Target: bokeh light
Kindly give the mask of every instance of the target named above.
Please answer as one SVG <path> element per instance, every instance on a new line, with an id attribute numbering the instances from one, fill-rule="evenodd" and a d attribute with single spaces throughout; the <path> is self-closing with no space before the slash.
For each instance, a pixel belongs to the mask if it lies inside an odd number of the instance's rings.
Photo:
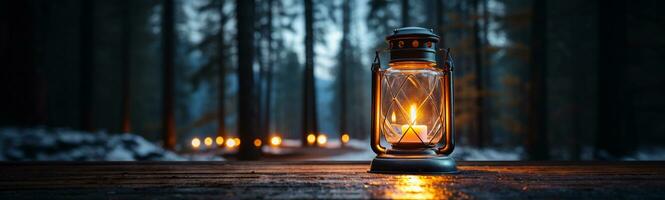
<path id="1" fill-rule="evenodd" d="M 316 141 L 316 137 L 313 133 L 309 133 L 311 134 L 308 134 L 307 138 L 305 139 L 307 139 L 307 143 L 310 145 L 313 145 Z"/>
<path id="2" fill-rule="evenodd" d="M 226 147 L 229 148 L 233 148 L 237 146 L 238 144 L 235 139 L 231 138 L 230 138 L 226 140 Z"/>
<path id="3" fill-rule="evenodd" d="M 200 139 L 196 137 L 192 139 L 191 143 L 192 147 L 196 149 L 197 147 L 198 149 L 201 143 Z"/>
<path id="4" fill-rule="evenodd" d="M 213 142 L 212 138 L 211 137 L 207 137 L 204 139 L 204 143 L 207 147 L 211 147 L 211 146 Z"/>
<path id="5" fill-rule="evenodd" d="M 259 147 L 263 144 L 262 143 L 261 139 L 258 139 L 258 138 L 254 140 L 254 145 L 255 147 Z"/>
<path id="6" fill-rule="evenodd" d="M 273 146 L 280 146 L 282 142 L 282 138 L 279 136 L 274 136 L 270 138 L 270 144 Z"/>
<path id="7" fill-rule="evenodd" d="M 317 138 L 316 140 L 319 146 L 320 145 L 325 145 L 327 142 L 327 136 L 324 134 L 320 134 Z"/>
<path id="8" fill-rule="evenodd" d="M 347 133 L 343 133 L 345 134 L 342 134 L 341 138 L 341 142 L 344 144 L 348 143 L 350 141 L 350 137 Z"/>

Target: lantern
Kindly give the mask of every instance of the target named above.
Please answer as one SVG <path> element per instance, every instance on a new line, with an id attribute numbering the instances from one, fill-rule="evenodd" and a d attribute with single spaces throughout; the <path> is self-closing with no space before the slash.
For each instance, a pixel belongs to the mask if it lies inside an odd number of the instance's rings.
<path id="1" fill-rule="evenodd" d="M 370 141 L 372 150 L 377 154 L 371 164 L 370 172 L 383 173 L 452 173 L 457 171 L 455 161 L 449 156 L 454 149 L 453 124 L 453 62 L 449 50 L 437 50 L 438 36 L 428 29 L 416 27 L 407 27 L 394 30 L 393 34 L 386 38 L 389 45 L 390 55 L 389 67 L 382 70 L 378 51 L 372 66 L 372 75 L 371 136 Z M 442 63 L 437 65 L 436 60 L 438 52 L 442 52 Z M 380 144 L 382 136 L 391 146 L 385 147 Z"/>

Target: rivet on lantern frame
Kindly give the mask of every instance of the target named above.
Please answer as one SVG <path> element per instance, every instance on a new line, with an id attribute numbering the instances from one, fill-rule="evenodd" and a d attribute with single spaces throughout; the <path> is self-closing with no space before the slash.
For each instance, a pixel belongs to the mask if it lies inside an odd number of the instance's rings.
<path id="1" fill-rule="evenodd" d="M 389 68 L 381 69 L 379 54 L 377 50 L 372 67 L 372 84 L 371 129 L 370 146 L 377 156 L 372 162 L 369 172 L 380 173 L 457 173 L 456 163 L 450 156 L 454 148 L 453 105 L 453 62 L 450 49 L 436 50 L 436 44 L 440 39 L 432 30 L 416 27 L 406 27 L 395 30 L 392 35 L 385 37 L 389 44 L 390 56 Z M 383 147 L 380 143 L 382 137 L 391 144 L 390 148 Z M 442 62 L 437 65 L 435 60 L 440 53 L 443 57 Z M 411 46 L 405 46 L 406 40 Z"/>

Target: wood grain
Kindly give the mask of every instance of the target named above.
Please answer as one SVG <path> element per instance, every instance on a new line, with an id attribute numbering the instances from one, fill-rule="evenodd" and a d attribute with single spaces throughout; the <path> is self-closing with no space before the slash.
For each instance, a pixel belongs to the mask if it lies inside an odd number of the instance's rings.
<path id="1" fill-rule="evenodd" d="M 452 175 L 392 175 L 367 173 L 369 162 L 302 162 L 42 162 L 0 163 L 0 199 L 46 198 L 50 199 L 95 198 L 149 198 L 153 199 L 194 198 L 238 199 L 275 198 L 281 199 L 300 198 L 386 198 L 409 199 L 427 198 L 484 199 L 544 198 L 549 199 L 575 198 L 612 199 L 620 198 L 649 199 L 665 199 L 665 162 L 459 162 L 461 173 Z"/>

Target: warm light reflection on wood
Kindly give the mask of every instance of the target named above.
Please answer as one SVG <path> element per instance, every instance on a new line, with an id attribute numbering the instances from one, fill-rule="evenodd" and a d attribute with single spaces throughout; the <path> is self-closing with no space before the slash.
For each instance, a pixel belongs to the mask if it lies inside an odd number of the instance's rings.
<path id="1" fill-rule="evenodd" d="M 449 177 L 445 176 L 429 176 L 407 175 L 396 176 L 396 180 L 394 183 L 394 189 L 388 190 L 386 194 L 388 198 L 393 199 L 447 199 L 451 197 L 453 193 L 445 188 L 441 186 L 446 184 L 451 181 Z"/>

